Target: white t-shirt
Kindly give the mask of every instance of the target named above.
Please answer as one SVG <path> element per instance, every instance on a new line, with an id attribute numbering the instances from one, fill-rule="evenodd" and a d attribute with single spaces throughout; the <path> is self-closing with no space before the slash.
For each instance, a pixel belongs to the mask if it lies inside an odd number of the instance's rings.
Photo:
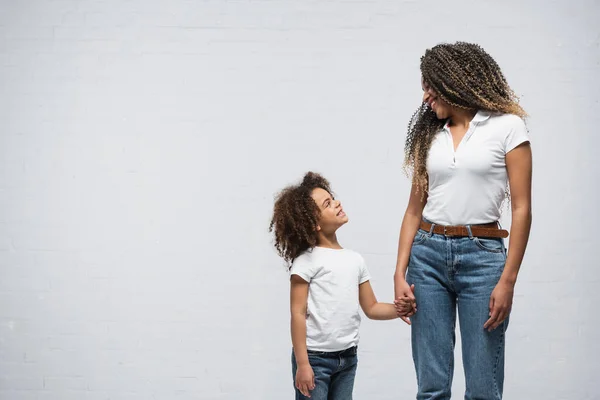
<path id="1" fill-rule="evenodd" d="M 519 145 L 529 140 L 528 133 L 524 122 L 520 117 L 510 114 L 498 114 L 480 111 L 474 117 L 467 132 L 455 152 L 454 150 L 453 139 L 447 124 L 433 139 L 427 162 L 427 169 L 429 180 L 429 193 L 423 213 L 424 218 L 436 224 L 449 225 L 483 224 L 498 221 L 500 217 L 500 209 L 505 196 L 507 185 L 507 176 L 505 155 Z"/>
<path id="2" fill-rule="evenodd" d="M 359 312 L 359 285 L 371 279 L 363 257 L 359 254 L 349 249 L 333 249 L 316 247 L 311 250 L 304 252 L 293 261 L 290 271 L 290 275 L 297 275 L 309 283 L 306 326 L 307 332 L 306 338 L 308 350 L 329 352 L 344 350 L 358 344 L 359 338 L 359 329 L 361 318 Z"/>

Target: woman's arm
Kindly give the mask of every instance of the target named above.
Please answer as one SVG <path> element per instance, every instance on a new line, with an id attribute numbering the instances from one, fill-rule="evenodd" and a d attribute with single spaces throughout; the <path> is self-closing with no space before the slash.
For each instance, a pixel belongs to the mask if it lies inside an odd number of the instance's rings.
<path id="1" fill-rule="evenodd" d="M 423 195 L 417 191 L 417 187 L 413 184 L 411 190 L 408 206 L 405 212 L 400 231 L 396 267 L 394 277 L 395 299 L 407 296 L 414 302 L 415 298 L 410 287 L 405 278 L 413 240 L 421 222 L 422 218 L 422 214 L 427 198 L 427 194 Z M 404 321 L 408 323 L 407 319 L 403 318 Z"/>
<path id="2" fill-rule="evenodd" d="M 525 143 L 511 151 L 506 156 L 506 164 L 510 188 L 511 198 L 512 219 L 509 243 L 509 252 L 507 256 L 506 266 L 502 275 L 501 280 L 513 285 L 516 283 L 517 277 L 524 255 L 529 237 L 532 218 L 531 201 L 532 169 L 532 153 L 529 143 Z"/>
<path id="3" fill-rule="evenodd" d="M 532 159 L 532 154 L 529 142 L 525 142 L 506 154 L 506 164 L 511 196 L 512 219 L 509 243 L 509 250 L 504 270 L 500 279 L 490 299 L 490 317 L 483 328 L 492 330 L 499 326 L 510 314 L 514 289 L 519 271 L 525 252 L 529 236 L 532 218 L 531 203 Z"/>

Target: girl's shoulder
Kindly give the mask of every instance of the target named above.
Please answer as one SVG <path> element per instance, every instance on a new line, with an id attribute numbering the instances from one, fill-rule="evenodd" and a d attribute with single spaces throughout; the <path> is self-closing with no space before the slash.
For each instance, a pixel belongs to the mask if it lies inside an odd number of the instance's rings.
<path id="1" fill-rule="evenodd" d="M 297 265 L 301 265 L 309 263 L 311 263 L 313 257 L 311 249 L 310 249 L 303 252 L 296 257 L 292 262 L 292 266 Z"/>

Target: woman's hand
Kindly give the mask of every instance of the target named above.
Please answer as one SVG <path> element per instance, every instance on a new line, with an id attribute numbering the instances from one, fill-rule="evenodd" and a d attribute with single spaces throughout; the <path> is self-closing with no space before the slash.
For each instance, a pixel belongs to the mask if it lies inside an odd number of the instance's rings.
<path id="1" fill-rule="evenodd" d="M 409 325 L 411 324 L 410 317 L 414 315 L 417 310 L 416 299 L 414 295 L 414 285 L 409 285 L 406 280 L 402 280 L 396 283 L 395 288 L 395 297 L 394 304 L 398 315 L 403 321 Z"/>
<path id="2" fill-rule="evenodd" d="M 394 300 L 394 304 L 397 316 L 402 319 L 407 323 L 410 324 L 410 320 L 403 319 L 404 317 L 408 318 L 415 314 L 416 310 L 416 303 L 412 300 L 406 296 Z"/>
<path id="3" fill-rule="evenodd" d="M 498 327 L 509 315 L 511 311 L 514 291 L 514 287 L 512 284 L 500 281 L 494 289 L 490 297 L 489 310 L 490 308 L 490 318 L 484 323 L 484 329 L 486 329 L 490 332 Z"/>

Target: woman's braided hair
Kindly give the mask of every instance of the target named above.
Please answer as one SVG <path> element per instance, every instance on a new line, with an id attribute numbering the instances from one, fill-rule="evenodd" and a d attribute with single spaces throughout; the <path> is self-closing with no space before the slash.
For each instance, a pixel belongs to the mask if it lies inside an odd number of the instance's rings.
<path id="1" fill-rule="evenodd" d="M 515 114 L 523 118 L 527 117 L 525 111 L 519 104 L 519 100 L 508 84 L 500 68 L 493 58 L 479 45 L 465 42 L 457 42 L 453 44 L 439 44 L 427 50 L 421 58 L 420 68 L 423 79 L 448 105 L 468 110 L 482 110 L 494 112 Z M 446 121 L 437 119 L 436 114 L 427 103 L 423 103 L 414 113 L 408 125 L 408 132 L 405 144 L 405 157 L 404 166 L 407 173 L 412 173 L 413 183 L 424 196 L 428 189 L 428 182 L 426 164 L 429 150 L 434 137 L 443 127 Z"/>
<path id="2" fill-rule="evenodd" d="M 276 196 L 272 220 L 269 227 L 269 232 L 274 232 L 274 245 L 279 255 L 286 261 L 290 263 L 303 252 L 317 245 L 317 226 L 321 211 L 311 196 L 314 189 L 321 188 L 332 194 L 329 182 L 319 174 L 312 172 L 307 172 L 300 184 L 286 187 Z"/>

